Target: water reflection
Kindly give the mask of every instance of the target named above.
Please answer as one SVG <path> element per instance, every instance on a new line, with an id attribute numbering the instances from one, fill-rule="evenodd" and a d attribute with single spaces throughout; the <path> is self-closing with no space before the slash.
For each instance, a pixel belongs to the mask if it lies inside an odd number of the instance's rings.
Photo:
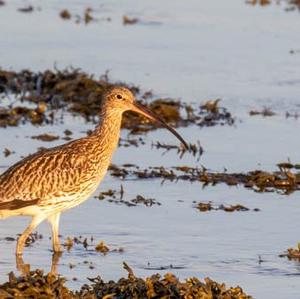
<path id="1" fill-rule="evenodd" d="M 16 268 L 20 273 L 22 276 L 26 276 L 30 274 L 30 265 L 29 263 L 25 263 L 23 259 L 23 255 L 16 255 Z M 49 273 L 56 276 L 58 275 L 57 269 L 59 261 L 62 255 L 62 253 L 60 252 L 58 253 L 53 253 L 52 258 L 51 265 L 51 269 Z"/>

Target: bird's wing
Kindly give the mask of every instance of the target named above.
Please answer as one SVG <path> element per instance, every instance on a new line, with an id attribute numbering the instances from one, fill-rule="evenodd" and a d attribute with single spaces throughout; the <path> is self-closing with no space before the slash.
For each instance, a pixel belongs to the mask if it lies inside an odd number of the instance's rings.
<path id="1" fill-rule="evenodd" d="M 60 193 L 69 192 L 73 192 L 72 188 L 76 186 L 78 178 L 84 164 L 84 155 L 77 153 L 85 149 L 73 147 L 61 146 L 36 153 L 25 158 L 9 168 L 0 177 L 0 209 L 11 209 L 34 204 L 42 200 L 47 200 L 55 197 L 59 197 Z"/>

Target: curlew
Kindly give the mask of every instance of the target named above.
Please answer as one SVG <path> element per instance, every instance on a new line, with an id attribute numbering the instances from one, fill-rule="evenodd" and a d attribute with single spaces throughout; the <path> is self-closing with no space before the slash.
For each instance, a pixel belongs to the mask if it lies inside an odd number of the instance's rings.
<path id="1" fill-rule="evenodd" d="M 156 121 L 169 130 L 187 147 L 186 141 L 171 127 L 166 124 L 162 119 L 147 108 L 136 102 L 132 93 L 124 87 L 115 87 L 106 93 L 103 98 L 99 123 L 90 135 L 53 148 L 38 152 L 27 157 L 12 166 L 0 176 L 0 218 L 23 215 L 32 216 L 32 221 L 17 241 L 16 254 L 21 255 L 27 238 L 38 225 L 46 219 L 50 222 L 52 229 L 52 244 L 54 252 L 61 252 L 58 229 L 60 216 L 62 212 L 78 205 L 90 197 L 100 183 L 108 169 L 112 156 L 118 144 L 121 126 L 122 114 L 126 111 L 131 110 L 143 115 L 151 120 Z"/>

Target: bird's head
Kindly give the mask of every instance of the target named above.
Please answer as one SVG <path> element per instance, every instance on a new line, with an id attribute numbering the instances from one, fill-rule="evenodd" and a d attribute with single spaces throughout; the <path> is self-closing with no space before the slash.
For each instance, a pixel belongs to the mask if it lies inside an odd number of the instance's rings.
<path id="1" fill-rule="evenodd" d="M 109 109 L 116 110 L 122 113 L 130 110 L 138 113 L 153 121 L 157 122 L 161 125 L 166 128 L 179 139 L 186 149 L 188 149 L 188 146 L 184 139 L 177 132 L 177 131 L 170 126 L 160 117 L 152 111 L 140 103 L 136 102 L 135 97 L 130 90 L 124 87 L 114 87 L 107 92 L 104 96 L 104 100 L 103 105 L 105 110 Z"/>

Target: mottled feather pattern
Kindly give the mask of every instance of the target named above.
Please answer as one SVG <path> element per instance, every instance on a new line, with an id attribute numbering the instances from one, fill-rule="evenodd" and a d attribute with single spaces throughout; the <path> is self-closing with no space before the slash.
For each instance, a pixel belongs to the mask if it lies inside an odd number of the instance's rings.
<path id="1" fill-rule="evenodd" d="M 36 201 L 38 206 L 44 210 L 51 209 L 52 212 L 57 209 L 61 211 L 79 204 L 90 196 L 95 190 L 107 171 L 112 155 L 118 143 L 121 120 L 121 114 L 117 111 L 112 111 L 111 113 L 107 113 L 93 133 L 89 136 L 69 142 L 69 143 L 39 152 L 29 156 L 11 167 L 0 176 L 0 209 L 6 209 L 10 207 L 9 203 L 17 200 L 23 202 L 21 206 L 26 205 L 27 201 L 29 205 Z"/>

